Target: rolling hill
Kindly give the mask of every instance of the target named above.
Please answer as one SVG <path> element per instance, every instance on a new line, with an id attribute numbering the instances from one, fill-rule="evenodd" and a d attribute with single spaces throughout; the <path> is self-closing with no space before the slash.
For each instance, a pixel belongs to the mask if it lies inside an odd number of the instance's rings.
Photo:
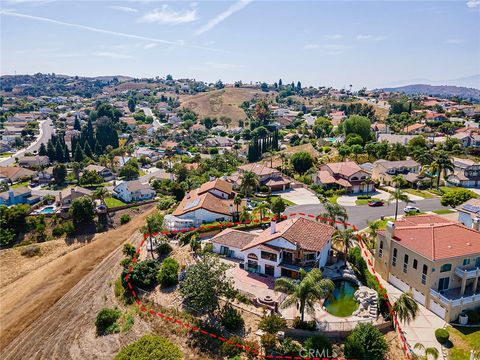
<path id="1" fill-rule="evenodd" d="M 409 85 L 397 87 L 383 88 L 382 90 L 389 92 L 400 92 L 404 93 L 408 95 L 423 95 L 436 96 L 445 98 L 460 97 L 460 98 L 477 102 L 480 102 L 480 91 L 479 89 L 456 86 L 446 85 L 438 85 L 416 84 L 412 84 L 414 85 Z"/>

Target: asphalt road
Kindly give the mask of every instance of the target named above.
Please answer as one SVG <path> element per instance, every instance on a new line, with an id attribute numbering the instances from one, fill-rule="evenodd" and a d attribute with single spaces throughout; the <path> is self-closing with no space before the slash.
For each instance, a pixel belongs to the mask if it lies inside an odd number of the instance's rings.
<path id="1" fill-rule="evenodd" d="M 38 151 L 42 143 L 46 145 L 48 141 L 51 137 L 54 132 L 53 121 L 50 119 L 48 119 L 40 122 L 40 133 L 36 141 L 35 141 L 26 148 L 17 152 L 10 157 L 0 161 L 0 166 L 8 166 L 14 163 L 16 157 L 21 157 L 25 152 L 29 152 Z"/>
<path id="2" fill-rule="evenodd" d="M 160 122 L 153 113 L 153 112 L 150 108 L 146 107 L 142 107 L 141 109 L 143 110 L 146 116 L 151 116 L 154 120 L 152 124 L 155 129 L 159 128 L 160 127 L 164 125 L 161 123 Z"/>
<path id="3" fill-rule="evenodd" d="M 395 203 L 387 204 L 387 203 L 382 207 L 370 207 L 367 205 L 345 207 L 349 217 L 349 222 L 360 229 L 367 227 L 369 222 L 379 219 L 382 216 L 394 216 L 395 212 Z M 286 209 L 285 214 L 301 213 L 317 215 L 325 211 L 322 204 L 313 204 L 311 205 L 299 205 L 291 206 Z M 418 207 L 422 211 L 430 211 L 442 209 L 446 209 L 449 207 L 445 207 L 440 204 L 440 198 L 433 198 L 431 199 L 419 200 L 412 204 L 410 204 Z M 403 210 L 406 204 L 401 201 L 398 206 L 398 214 L 403 215 Z"/>

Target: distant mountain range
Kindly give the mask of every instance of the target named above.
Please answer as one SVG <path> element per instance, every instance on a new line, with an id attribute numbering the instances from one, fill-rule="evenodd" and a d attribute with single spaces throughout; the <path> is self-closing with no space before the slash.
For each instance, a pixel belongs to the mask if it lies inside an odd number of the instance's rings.
<path id="1" fill-rule="evenodd" d="M 389 92 L 400 92 L 404 93 L 408 95 L 424 95 L 440 97 L 445 98 L 449 98 L 458 97 L 467 100 L 478 102 L 480 101 L 480 91 L 479 89 L 463 87 L 459 86 L 441 85 L 413 84 L 404 86 L 387 88 L 383 88 L 384 91 Z"/>
<path id="2" fill-rule="evenodd" d="M 480 74 L 476 74 L 471 76 L 453 79 L 445 80 L 435 80 L 424 78 L 417 78 L 406 80 L 402 80 L 390 83 L 384 84 L 377 88 L 395 88 L 413 84 L 443 85 L 480 89 Z"/>

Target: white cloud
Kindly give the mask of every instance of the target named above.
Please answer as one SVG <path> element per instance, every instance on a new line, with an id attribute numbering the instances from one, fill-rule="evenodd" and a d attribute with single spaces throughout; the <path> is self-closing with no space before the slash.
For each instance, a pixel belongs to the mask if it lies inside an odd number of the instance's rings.
<path id="1" fill-rule="evenodd" d="M 96 52 L 92 55 L 99 57 L 104 57 L 116 59 L 128 59 L 133 58 L 131 57 L 133 56 L 124 54 L 109 52 Z"/>
<path id="2" fill-rule="evenodd" d="M 145 45 L 144 48 L 145 49 L 150 49 L 155 47 L 159 44 L 153 43 L 149 43 Z"/>
<path id="3" fill-rule="evenodd" d="M 356 39 L 359 40 L 377 41 L 380 41 L 385 39 L 387 37 L 379 35 L 378 36 L 370 35 L 366 35 L 360 34 L 356 36 Z"/>
<path id="4" fill-rule="evenodd" d="M 480 0 L 468 0 L 466 4 L 468 8 L 476 8 L 480 6 Z"/>
<path id="5" fill-rule="evenodd" d="M 319 48 L 319 45 L 317 44 L 306 44 L 304 47 L 304 49 L 314 49 Z"/>
<path id="6" fill-rule="evenodd" d="M 234 3 L 226 10 L 215 17 L 209 21 L 195 32 L 195 35 L 199 35 L 204 33 L 210 30 L 237 12 L 244 8 L 254 0 L 241 0 Z"/>
<path id="7" fill-rule="evenodd" d="M 465 43 L 465 39 L 451 38 L 453 39 L 449 39 L 445 40 L 445 43 L 448 44 L 458 44 Z"/>
<path id="8" fill-rule="evenodd" d="M 168 5 L 164 4 L 160 9 L 156 9 L 149 13 L 143 16 L 141 19 L 142 22 L 153 23 L 168 24 L 173 25 L 195 21 L 197 19 L 196 10 L 194 6 L 188 9 L 177 11 L 170 9 Z"/>
<path id="9" fill-rule="evenodd" d="M 330 35 L 323 35 L 324 38 L 332 40 L 336 40 L 343 39 L 344 37 L 344 35 L 340 34 L 332 34 Z"/>
<path id="10" fill-rule="evenodd" d="M 140 10 L 131 7 L 121 6 L 110 6 L 109 8 L 111 9 L 120 11 L 130 13 L 138 13 L 139 11 Z"/>
<path id="11" fill-rule="evenodd" d="M 235 69 L 243 67 L 241 65 L 225 63 L 219 63 L 208 61 L 210 62 L 206 62 L 206 65 L 211 68 L 216 69 L 221 69 L 223 70 L 228 69 Z"/>

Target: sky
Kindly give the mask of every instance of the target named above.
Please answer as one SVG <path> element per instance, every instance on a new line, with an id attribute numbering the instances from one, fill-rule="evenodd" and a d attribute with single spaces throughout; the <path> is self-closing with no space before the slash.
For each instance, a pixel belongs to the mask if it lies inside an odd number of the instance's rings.
<path id="1" fill-rule="evenodd" d="M 149 77 L 172 75 L 176 78 L 191 78 L 211 82 L 219 80 L 230 83 L 238 80 L 274 82 L 281 78 L 284 83 L 301 81 L 304 86 L 364 87 L 373 88 L 411 79 L 449 80 L 480 74 L 480 0 L 430 1 L 340 1 L 264 1 L 260 0 L 220 1 L 161 1 L 139 0 L 110 1 L 0 0 L 0 74 L 32 74 L 38 72 L 85 76 L 118 75 Z"/>

